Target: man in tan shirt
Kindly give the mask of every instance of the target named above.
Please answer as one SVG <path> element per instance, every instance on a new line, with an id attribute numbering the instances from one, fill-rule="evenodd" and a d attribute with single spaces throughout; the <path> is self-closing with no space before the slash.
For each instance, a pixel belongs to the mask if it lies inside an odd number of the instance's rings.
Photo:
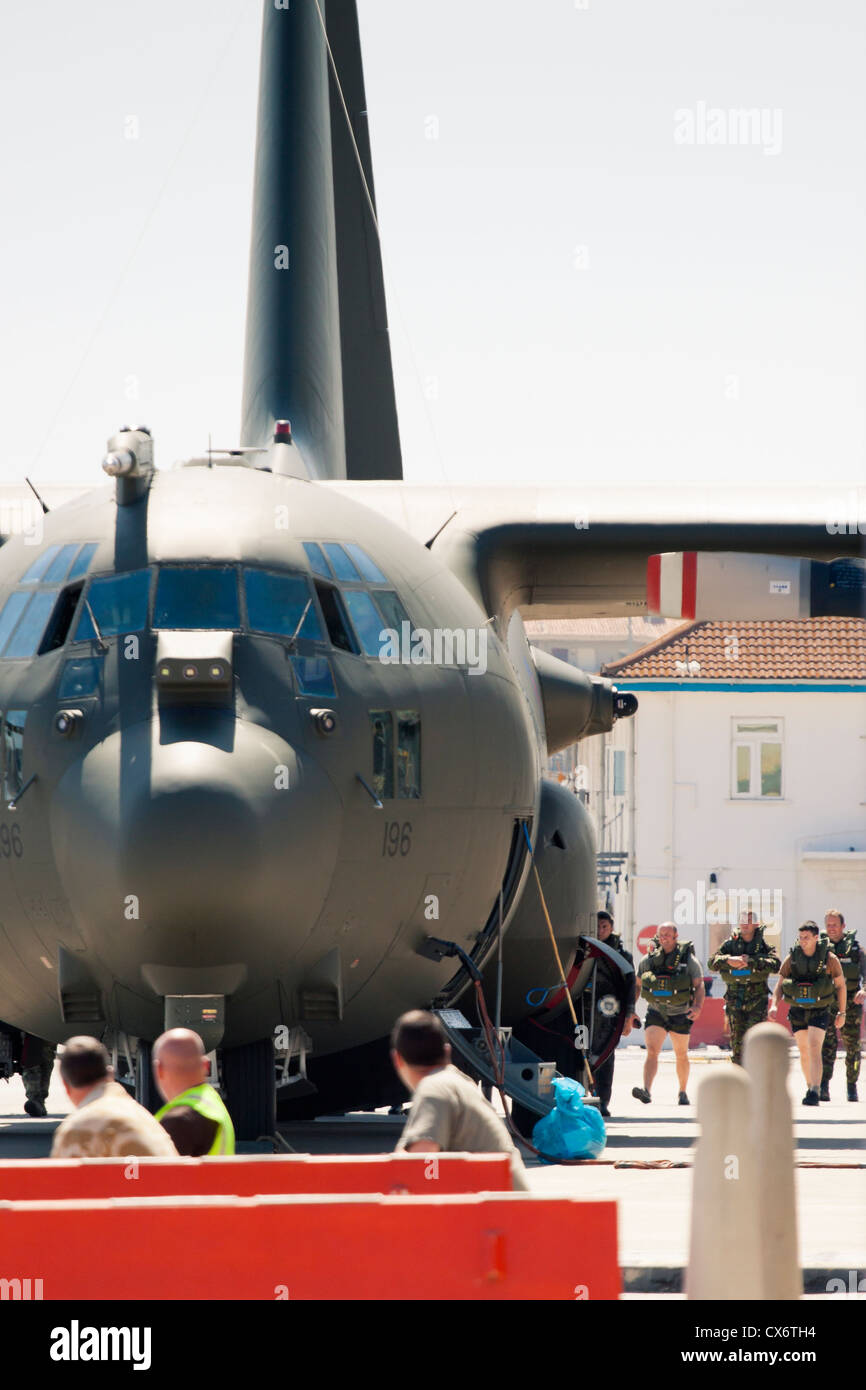
<path id="1" fill-rule="evenodd" d="M 530 1191 L 524 1165 L 504 1123 L 470 1078 L 450 1064 L 451 1050 L 440 1022 L 433 1014 L 418 1010 L 403 1015 L 397 1022 L 392 1033 L 392 1061 L 401 1079 L 413 1096 L 405 1127 L 396 1147 L 407 1152 L 436 1153 L 440 1151 L 482 1153 L 506 1152 L 510 1155 L 514 1191 Z"/>
<path id="2" fill-rule="evenodd" d="M 102 1043 L 91 1037 L 75 1037 L 66 1044 L 60 1057 L 61 1078 L 75 1110 L 62 1121 L 55 1133 L 51 1157 L 178 1156 L 175 1146 L 167 1133 L 151 1114 L 128 1095 L 127 1091 L 114 1080 L 109 1055 Z"/>

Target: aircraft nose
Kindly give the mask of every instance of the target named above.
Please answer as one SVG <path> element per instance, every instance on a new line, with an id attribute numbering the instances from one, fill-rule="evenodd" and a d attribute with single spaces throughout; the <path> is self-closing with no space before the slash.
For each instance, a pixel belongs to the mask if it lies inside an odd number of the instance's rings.
<path id="1" fill-rule="evenodd" d="M 104 740 L 64 777 L 55 799 L 52 828 L 62 875 L 86 921 L 99 921 L 115 932 L 123 922 L 139 922 L 151 935 L 150 959 L 185 960 L 207 941 L 209 957 L 231 959 L 237 954 L 239 924 L 253 936 L 258 929 L 274 930 L 275 904 L 284 905 L 287 929 L 295 922 L 309 931 L 324 901 L 338 845 L 340 804 L 336 789 L 318 764 L 269 730 L 242 720 L 216 721 L 207 739 L 180 736 L 162 742 L 159 723 L 135 725 Z"/>

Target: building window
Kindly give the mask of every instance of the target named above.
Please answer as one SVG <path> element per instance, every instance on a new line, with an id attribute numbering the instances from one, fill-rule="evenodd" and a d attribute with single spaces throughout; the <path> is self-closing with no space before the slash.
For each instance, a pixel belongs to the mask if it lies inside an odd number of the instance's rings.
<path id="1" fill-rule="evenodd" d="M 626 749 L 608 748 L 607 753 L 608 762 L 607 767 L 607 795 L 617 797 L 623 797 L 626 792 Z"/>
<path id="2" fill-rule="evenodd" d="M 734 719 L 732 727 L 732 797 L 742 799 L 780 798 L 782 794 L 783 723 L 781 719 Z"/>

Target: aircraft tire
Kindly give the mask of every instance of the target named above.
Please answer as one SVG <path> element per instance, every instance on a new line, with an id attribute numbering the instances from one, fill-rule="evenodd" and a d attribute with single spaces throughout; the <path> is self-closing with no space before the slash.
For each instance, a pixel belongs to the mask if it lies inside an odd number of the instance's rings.
<path id="1" fill-rule="evenodd" d="M 226 1103 L 231 1115 L 237 1140 L 253 1140 L 274 1134 L 276 1126 L 276 1079 L 273 1041 L 270 1037 L 243 1046 L 225 1049 L 222 1053 L 222 1068 L 226 1094 Z"/>
<path id="2" fill-rule="evenodd" d="M 139 1039 L 136 1059 L 135 1082 L 135 1099 L 153 1114 L 160 1108 L 163 1102 L 157 1090 L 152 1071 L 152 1043 L 143 1039 Z"/>

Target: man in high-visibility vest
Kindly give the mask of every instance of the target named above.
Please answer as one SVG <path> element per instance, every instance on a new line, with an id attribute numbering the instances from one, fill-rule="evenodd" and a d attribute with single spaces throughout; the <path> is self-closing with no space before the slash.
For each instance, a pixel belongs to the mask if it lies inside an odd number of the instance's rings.
<path id="1" fill-rule="evenodd" d="M 167 1103 L 157 1112 L 156 1117 L 172 1139 L 179 1154 L 193 1156 L 235 1154 L 235 1138 L 232 1120 L 217 1090 L 205 1081 L 208 1065 L 202 1040 L 193 1030 L 175 1027 L 156 1040 L 153 1050 L 153 1066 L 156 1085 Z"/>

